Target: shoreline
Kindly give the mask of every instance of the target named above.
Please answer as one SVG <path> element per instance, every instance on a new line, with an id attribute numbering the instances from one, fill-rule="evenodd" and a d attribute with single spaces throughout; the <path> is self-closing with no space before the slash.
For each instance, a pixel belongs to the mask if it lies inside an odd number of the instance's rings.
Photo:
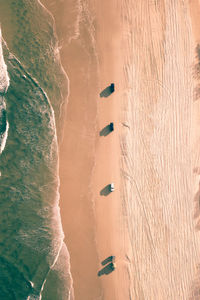
<path id="1" fill-rule="evenodd" d="M 91 28 L 90 11 L 88 12 L 86 7 L 82 7 L 82 12 L 85 18 L 83 23 L 79 24 L 80 35 L 77 33 L 77 40 L 73 37 L 70 44 L 68 42 L 63 43 L 60 51 L 62 64 L 66 70 L 70 81 L 70 89 L 69 100 L 67 106 L 67 112 L 64 124 L 64 132 L 62 142 L 60 145 L 60 201 L 62 225 L 65 235 L 65 241 L 70 254 L 71 270 L 74 287 L 75 300 L 82 299 L 92 300 L 98 297 L 101 293 L 101 284 L 97 275 L 98 269 L 98 257 L 95 239 L 95 223 L 92 198 L 92 192 L 90 189 L 92 174 L 95 162 L 95 141 L 97 106 L 93 99 L 98 90 L 97 65 L 93 44 L 93 40 Z M 57 16 L 63 15 L 57 11 Z M 73 24 L 76 24 L 76 17 Z M 60 31 L 56 26 L 58 33 Z M 61 33 L 65 34 L 65 30 Z M 54 13 L 53 15 L 56 21 Z"/>
<path id="2" fill-rule="evenodd" d="M 40 298 L 48 300 L 62 299 L 73 300 L 101 300 L 156 299 L 163 300 L 198 299 L 200 292 L 199 268 L 200 254 L 200 202 L 200 156 L 199 152 L 200 132 L 200 106 L 199 101 L 200 81 L 200 0 L 182 1 L 158 1 L 80 0 L 59 1 L 53 0 L 40 0 L 23 7 L 11 1 L 2 3 L 1 17 L 4 22 L 4 32 L 13 47 L 20 57 L 19 65 L 12 60 L 7 60 L 13 85 L 8 90 L 10 127 L 12 131 L 7 157 L 2 160 L 3 186 L 8 187 L 8 201 L 3 201 L 2 230 L 12 238 L 7 242 L 14 241 L 13 246 L 9 247 L 2 236 L 2 249 L 10 249 L 6 255 L 11 258 L 11 267 L 20 269 L 18 280 L 12 280 L 13 276 L 7 278 L 14 293 L 22 293 L 23 271 L 32 288 L 36 289 L 43 275 Z M 108 92 L 111 82 L 115 87 L 114 94 Z M 9 259 L 4 271 L 9 275 Z M 27 71 L 21 65 L 21 59 L 25 64 Z M 2 189 L 3 200 L 7 193 Z"/>

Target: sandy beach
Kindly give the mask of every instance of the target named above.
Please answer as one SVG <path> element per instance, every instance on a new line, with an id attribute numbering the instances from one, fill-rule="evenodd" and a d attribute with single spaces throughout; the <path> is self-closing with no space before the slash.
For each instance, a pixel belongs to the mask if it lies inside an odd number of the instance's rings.
<path id="1" fill-rule="evenodd" d="M 63 66 L 69 78 L 70 88 L 63 134 L 63 141 L 60 147 L 61 211 L 65 240 L 70 254 L 72 274 L 76 300 L 92 300 L 96 299 L 113 300 L 140 299 L 155 300 L 199 299 L 200 287 L 198 276 L 200 256 L 199 221 L 199 132 L 199 103 L 198 99 L 199 63 L 198 45 L 200 24 L 199 20 L 200 4 L 198 0 L 190 1 L 125 1 L 81 1 L 56 4 L 56 1 L 44 0 L 44 4 L 53 13 L 60 44 L 60 53 Z M 97 273 L 102 267 L 100 262 L 110 255 L 116 256 L 116 271 L 98 278 Z M 100 92 L 108 86 L 111 82 L 115 82 L 115 93 L 104 99 L 99 96 Z M 111 182 L 115 182 L 115 191 L 103 196 L 101 190 Z M 114 131 L 104 136 L 99 133 L 111 122 L 114 122 Z"/>

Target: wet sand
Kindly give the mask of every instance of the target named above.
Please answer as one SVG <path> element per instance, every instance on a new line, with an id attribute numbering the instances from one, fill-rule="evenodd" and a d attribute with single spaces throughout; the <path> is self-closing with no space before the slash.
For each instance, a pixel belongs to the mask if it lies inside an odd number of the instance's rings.
<path id="1" fill-rule="evenodd" d="M 124 240 L 122 232 L 120 197 L 120 148 L 119 141 L 120 123 L 119 116 L 121 94 L 120 89 L 120 76 L 122 69 L 120 57 L 121 37 L 119 18 L 119 6 L 113 1 L 94 5 L 93 1 L 83 3 L 81 15 L 82 22 L 78 23 L 75 13 L 69 23 L 65 21 L 75 9 L 74 3 L 57 6 L 54 1 L 43 1 L 44 5 L 53 13 L 55 19 L 57 31 L 61 46 L 60 52 L 63 66 L 69 78 L 70 88 L 64 130 L 63 142 L 60 148 L 61 207 L 62 223 L 71 260 L 71 270 L 74 283 L 75 299 L 79 300 L 110 299 L 126 299 L 128 279 L 126 275 L 122 277 L 122 273 L 126 273 L 124 257 Z M 116 255 L 116 261 L 119 271 L 98 277 L 98 272 L 103 268 L 100 262 L 110 255 Z M 108 86 L 111 82 L 115 82 L 116 92 L 106 98 L 100 98 L 100 92 Z M 112 181 L 115 183 L 116 191 L 106 196 L 100 195 L 100 191 Z M 101 136 L 100 131 L 111 122 L 114 122 L 114 131 L 106 136 Z M 116 283 L 120 278 L 121 286 Z M 72 23 L 77 26 L 74 31 Z M 72 40 L 69 34 L 73 35 Z"/>
<path id="2" fill-rule="evenodd" d="M 67 5 L 57 5 L 52 1 L 47 1 L 45 4 L 52 12 L 55 18 L 59 39 L 61 42 L 61 59 L 70 81 L 70 92 L 67 107 L 67 112 L 65 120 L 63 142 L 60 148 L 61 210 L 63 228 L 66 237 L 65 240 L 70 254 L 71 266 L 75 295 L 75 299 L 85 299 L 89 300 L 98 299 L 102 293 L 100 280 L 97 274 L 99 266 L 96 242 L 96 225 L 94 213 L 93 191 L 91 187 L 91 183 L 95 162 L 95 152 L 97 121 L 97 104 L 99 91 L 98 84 L 98 64 L 93 41 L 92 18 L 91 20 L 92 12 L 88 10 L 87 3 L 75 12 L 74 16 L 69 13 L 74 11 L 75 7 L 74 2 Z M 64 21 L 71 15 L 72 17 L 70 28 L 66 27 Z M 79 17 L 83 19 L 79 22 Z M 68 27 L 70 23 L 66 22 Z"/>
<path id="3" fill-rule="evenodd" d="M 98 125 L 96 149 L 96 163 L 94 171 L 93 184 L 96 219 L 96 237 L 98 248 L 100 262 L 111 255 L 116 256 L 116 270 L 108 275 L 101 277 L 102 283 L 104 299 L 108 299 L 112 300 L 119 299 L 129 299 L 129 289 L 130 283 L 127 254 L 128 254 L 128 245 L 126 242 L 126 222 L 124 216 L 123 205 L 121 196 L 120 163 L 121 156 L 120 141 L 121 130 L 123 126 L 121 113 L 123 93 L 122 81 L 123 73 L 122 41 L 123 31 L 121 16 L 121 3 L 117 1 L 107 1 L 109 2 L 99 3 L 96 8 L 97 12 L 97 46 L 100 64 L 99 66 L 100 76 L 99 74 L 100 92 L 112 82 L 115 83 L 115 92 L 106 98 L 98 99 Z M 104 127 L 111 122 L 114 122 L 114 131 L 105 136 L 98 135 Z M 102 196 L 100 191 L 112 181 L 115 185 L 115 191 L 106 195 Z"/>

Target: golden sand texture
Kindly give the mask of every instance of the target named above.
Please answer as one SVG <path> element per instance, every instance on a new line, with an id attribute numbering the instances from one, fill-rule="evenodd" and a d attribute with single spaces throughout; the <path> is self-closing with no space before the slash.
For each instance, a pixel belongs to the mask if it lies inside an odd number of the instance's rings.
<path id="1" fill-rule="evenodd" d="M 193 291 L 198 294 L 198 284 L 195 279 L 198 269 L 200 249 L 199 234 L 195 227 L 196 223 L 194 216 L 195 207 L 194 198 L 195 191 L 198 187 L 198 176 L 193 173 L 193 169 L 199 166 L 198 127 L 195 119 L 199 120 L 197 105 L 194 101 L 194 92 L 196 85 L 194 77 L 195 51 L 196 47 L 192 29 L 192 15 L 187 1 L 139 1 L 135 2 L 127 1 L 128 10 L 123 10 L 125 27 L 129 38 L 125 38 L 124 55 L 128 57 L 125 69 L 125 74 L 124 89 L 128 86 L 124 100 L 125 119 L 131 129 L 124 128 L 122 150 L 124 154 L 122 160 L 122 168 L 127 176 L 122 177 L 124 195 L 122 194 L 126 209 L 130 239 L 132 250 L 130 255 L 131 293 L 131 299 L 195 299 Z M 193 278 L 196 286 L 194 290 Z M 131 55 L 126 55 L 129 50 Z"/>

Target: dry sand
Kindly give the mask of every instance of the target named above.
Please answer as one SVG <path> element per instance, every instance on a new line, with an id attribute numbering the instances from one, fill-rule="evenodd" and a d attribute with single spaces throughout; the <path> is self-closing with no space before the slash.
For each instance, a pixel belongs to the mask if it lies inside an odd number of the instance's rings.
<path id="1" fill-rule="evenodd" d="M 122 178 L 124 189 L 124 198 L 130 235 L 130 244 L 133 250 L 130 256 L 131 264 L 131 299 L 174 299 L 199 299 L 199 273 L 198 268 L 200 256 L 200 244 L 199 233 L 196 227 L 195 206 L 199 206 L 198 195 L 194 202 L 194 196 L 199 184 L 199 120 L 199 106 L 193 97 L 196 84 L 194 77 L 195 51 L 196 43 L 193 29 L 198 28 L 196 13 L 198 16 L 199 3 L 192 3 L 194 11 L 191 13 L 188 1 L 126 1 L 129 11 L 124 10 L 126 28 L 129 38 L 125 39 L 123 56 L 128 57 L 125 69 L 125 76 L 128 72 L 128 85 L 125 79 L 124 88 L 129 87 L 124 98 L 125 119 L 130 127 L 130 132 L 124 129 L 122 149 L 124 154 L 122 167 L 126 175 Z M 131 55 L 126 55 L 128 50 Z"/>
<path id="2" fill-rule="evenodd" d="M 70 81 L 70 88 L 60 160 L 62 222 L 71 259 L 71 266 L 76 300 L 126 300 L 130 299 L 165 300 L 200 299 L 199 262 L 200 264 L 199 207 L 200 153 L 199 149 L 200 137 L 199 72 L 200 51 L 197 46 L 200 39 L 200 4 L 198 0 L 191 1 L 171 0 L 167 1 L 129 0 L 81 1 L 80 18 L 76 18 L 78 11 L 73 1 L 64 2 L 44 0 L 44 4 L 51 10 L 55 17 L 58 35 L 62 46 L 61 53 L 62 62 Z M 109 275 L 97 276 L 101 261 L 111 254 L 116 256 L 117 269 Z M 112 82 L 116 83 L 116 92 L 107 98 L 99 98 L 99 92 Z M 101 189 L 112 181 L 116 184 L 115 192 L 106 196 L 100 196 Z M 105 136 L 99 136 L 100 130 L 112 121 L 115 125 L 115 131 Z M 70 34 L 74 37 L 69 43 Z"/>

